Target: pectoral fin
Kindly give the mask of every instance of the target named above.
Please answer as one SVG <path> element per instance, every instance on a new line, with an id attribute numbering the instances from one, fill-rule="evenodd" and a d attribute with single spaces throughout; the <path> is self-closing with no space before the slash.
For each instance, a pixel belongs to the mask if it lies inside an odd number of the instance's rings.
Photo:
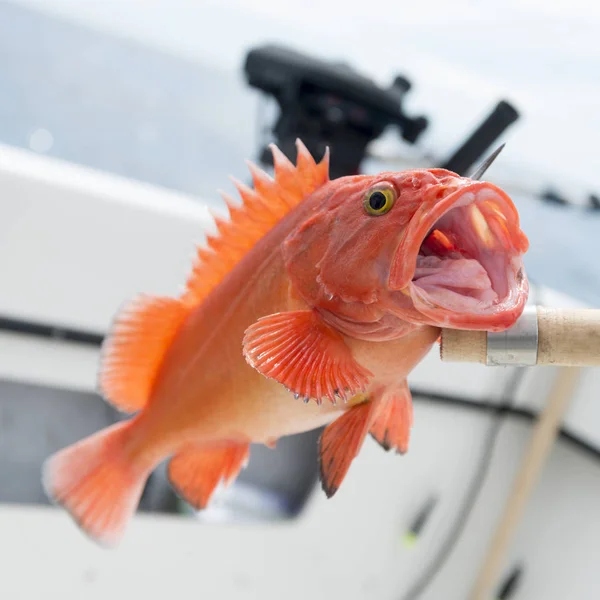
<path id="1" fill-rule="evenodd" d="M 321 320 L 311 309 L 274 314 L 261 318 L 246 330 L 243 341 L 243 352 L 248 363 L 263 375 L 279 382 L 296 395 L 307 399 L 314 398 L 320 404 L 324 397 L 335 404 L 337 395 L 345 400 L 360 392 L 365 391 L 372 373 L 357 363 L 352 356 L 351 352 L 340 334 Z"/>

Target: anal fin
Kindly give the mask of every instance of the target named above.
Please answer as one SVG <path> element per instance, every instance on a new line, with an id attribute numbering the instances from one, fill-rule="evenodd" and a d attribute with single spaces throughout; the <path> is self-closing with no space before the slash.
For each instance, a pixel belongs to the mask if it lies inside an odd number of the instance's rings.
<path id="1" fill-rule="evenodd" d="M 353 460 L 359 452 L 368 431 L 374 406 L 372 401 L 367 401 L 356 405 L 348 410 L 332 423 L 325 428 L 319 442 L 321 483 L 327 497 L 332 497 L 340 486 Z"/>
<path id="2" fill-rule="evenodd" d="M 403 454 L 407 452 L 409 444 L 410 432 L 413 422 L 413 416 L 412 397 L 406 379 L 399 385 L 384 391 L 381 398 L 377 400 L 377 404 L 373 418 L 373 423 L 370 429 L 370 433 L 373 437 L 386 451 L 393 449 L 398 453 Z"/>
<path id="3" fill-rule="evenodd" d="M 249 459 L 249 444 L 243 443 L 241 444 L 225 444 L 214 446 L 189 446 L 183 449 L 170 460 L 168 467 L 168 474 L 169 482 L 179 495 L 194 508 L 198 510 L 205 508 L 208 504 L 213 493 L 221 481 L 226 485 L 230 484 L 238 475 Z"/>

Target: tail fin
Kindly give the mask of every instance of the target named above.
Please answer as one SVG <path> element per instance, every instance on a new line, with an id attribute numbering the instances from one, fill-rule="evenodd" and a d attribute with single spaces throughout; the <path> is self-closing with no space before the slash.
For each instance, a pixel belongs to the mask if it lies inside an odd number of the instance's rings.
<path id="1" fill-rule="evenodd" d="M 105 546 L 114 546 L 119 542 L 127 525 L 137 508 L 149 470 L 145 468 L 141 469 L 129 461 L 123 449 L 132 420 L 115 424 L 54 454 L 45 463 L 43 469 L 43 485 L 48 496 L 66 509 L 82 530 L 96 542 Z"/>

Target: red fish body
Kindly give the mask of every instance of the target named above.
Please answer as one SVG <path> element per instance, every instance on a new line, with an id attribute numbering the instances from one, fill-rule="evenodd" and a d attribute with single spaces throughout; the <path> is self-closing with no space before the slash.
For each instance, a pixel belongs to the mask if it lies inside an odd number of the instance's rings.
<path id="1" fill-rule="evenodd" d="M 236 183 L 244 204 L 237 206 L 227 197 L 231 219 L 217 222 L 219 232 L 201 249 L 183 293 L 176 298 L 138 297 L 119 314 L 103 351 L 99 382 L 106 400 L 135 416 L 56 453 L 44 466 L 44 483 L 49 496 L 64 506 L 85 532 L 101 543 L 117 543 L 136 508 L 147 477 L 160 462 L 169 458 L 168 475 L 175 490 L 195 508 L 205 508 L 218 484 L 233 481 L 248 460 L 250 442 L 273 446 L 280 437 L 327 426 L 319 444 L 323 488 L 330 497 L 337 490 L 369 432 L 384 448 L 406 453 L 412 424 L 412 402 L 405 378 L 434 345 L 442 327 L 500 330 L 512 325 L 525 306 L 528 289 L 520 258 L 528 244 L 520 229 L 516 209 L 506 194 L 489 183 L 475 182 L 439 169 L 328 179 L 328 156 L 318 165 L 299 142 L 296 168 L 274 146 L 275 180 L 251 166 L 255 189 Z"/>

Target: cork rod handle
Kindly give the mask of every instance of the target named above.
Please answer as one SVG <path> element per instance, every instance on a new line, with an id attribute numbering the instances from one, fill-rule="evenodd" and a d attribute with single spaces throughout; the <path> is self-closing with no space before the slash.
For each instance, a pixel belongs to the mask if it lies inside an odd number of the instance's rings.
<path id="1" fill-rule="evenodd" d="M 563 309 L 536 307 L 538 332 L 537 357 L 536 365 L 591 367 L 600 366 L 600 309 Z M 440 351 L 441 359 L 445 362 L 469 362 L 487 364 L 487 331 L 468 331 L 445 329 L 442 332 Z"/>

